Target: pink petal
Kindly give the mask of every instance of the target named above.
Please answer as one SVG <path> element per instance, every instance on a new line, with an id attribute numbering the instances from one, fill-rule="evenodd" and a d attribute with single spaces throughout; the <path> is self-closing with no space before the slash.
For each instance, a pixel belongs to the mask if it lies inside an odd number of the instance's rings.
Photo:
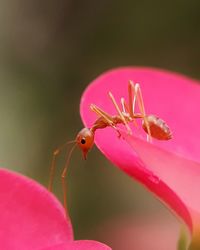
<path id="1" fill-rule="evenodd" d="M 56 246 L 48 247 L 50 248 L 40 249 L 41 250 L 111 250 L 111 248 L 107 246 L 106 245 L 99 242 L 88 240 L 80 240 L 76 241 L 65 243 Z"/>
<path id="2" fill-rule="evenodd" d="M 187 224 L 191 230 L 200 225 L 200 200 L 199 196 L 200 184 L 200 161 L 199 146 L 200 131 L 199 126 L 200 120 L 198 103 L 200 99 L 200 88 L 197 84 L 198 82 L 178 74 L 149 68 L 128 68 L 120 68 L 104 73 L 91 83 L 82 96 L 81 105 L 81 115 L 85 125 L 90 127 L 96 119 L 96 115 L 90 111 L 89 107 L 92 102 L 110 114 L 115 115 L 116 111 L 107 94 L 109 90 L 113 93 L 118 103 L 121 97 L 127 98 L 127 92 L 128 80 L 132 80 L 140 83 L 142 90 L 147 113 L 157 115 L 166 121 L 173 133 L 173 139 L 169 141 L 153 141 L 152 145 L 145 141 L 145 133 L 132 126 L 134 136 L 129 136 L 124 132 L 125 140 L 117 138 L 116 132 L 112 128 L 108 128 L 97 131 L 95 137 L 95 142 L 98 147 L 105 155 L 110 160 L 124 171 L 138 180 L 176 212 Z"/>
<path id="3" fill-rule="evenodd" d="M 12 250 L 25 250 L 40 249 L 40 248 L 58 244 L 68 240 L 68 241 L 73 239 L 71 224 L 69 220 L 65 216 L 64 209 L 55 197 L 49 193 L 46 189 L 34 181 L 20 175 L 1 168 L 0 173 L 0 247 L 1 249 Z"/>
<path id="4" fill-rule="evenodd" d="M 173 250 L 177 249 L 177 242 L 179 238 L 180 230 L 180 224 L 173 218 L 166 213 L 161 215 L 160 213 L 154 214 L 150 213 L 149 215 L 136 216 L 129 214 L 118 216 L 110 219 L 105 222 L 99 227 L 95 233 L 96 236 L 102 240 L 109 243 L 113 248 L 115 250 Z"/>

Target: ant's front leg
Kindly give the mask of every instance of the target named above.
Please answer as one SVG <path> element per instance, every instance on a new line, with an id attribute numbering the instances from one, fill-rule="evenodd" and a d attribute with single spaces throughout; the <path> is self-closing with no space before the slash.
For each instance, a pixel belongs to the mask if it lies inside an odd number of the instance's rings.
<path id="1" fill-rule="evenodd" d="M 121 138 L 121 134 L 119 130 L 116 126 L 114 120 L 114 118 L 104 111 L 98 107 L 94 104 L 91 104 L 90 106 L 91 110 L 97 114 L 97 115 L 101 117 L 99 119 L 103 118 L 102 119 L 104 120 L 104 124 L 102 125 L 100 125 L 101 120 L 98 120 L 95 122 L 96 124 L 96 127 L 95 124 L 94 124 L 93 129 L 102 128 L 109 126 L 113 128 L 117 133 L 118 134 L 118 138 Z"/>

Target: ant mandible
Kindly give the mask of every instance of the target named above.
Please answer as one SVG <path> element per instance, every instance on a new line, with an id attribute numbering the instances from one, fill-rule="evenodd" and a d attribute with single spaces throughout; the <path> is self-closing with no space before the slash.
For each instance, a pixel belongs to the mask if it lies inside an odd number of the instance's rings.
<path id="1" fill-rule="evenodd" d="M 112 93 L 110 92 L 108 93 L 111 100 L 117 112 L 117 115 L 112 116 L 107 113 L 94 104 L 90 104 L 90 109 L 98 115 L 98 117 L 91 127 L 92 128 L 83 128 L 77 135 L 75 140 L 67 142 L 63 145 L 59 147 L 53 152 L 48 189 L 51 193 L 52 190 L 54 173 L 55 171 L 56 159 L 59 154 L 64 147 L 69 144 L 74 143 L 73 147 L 71 149 L 68 154 L 65 166 L 61 176 L 62 178 L 63 200 L 65 210 L 67 216 L 67 201 L 66 194 L 67 196 L 65 180 L 67 170 L 72 153 L 77 145 L 82 151 L 85 160 L 89 151 L 93 146 L 94 142 L 95 132 L 98 129 L 102 129 L 107 127 L 111 127 L 117 131 L 119 137 L 121 136 L 120 132 L 117 127 L 118 124 L 123 124 L 126 128 L 128 133 L 131 134 L 132 132 L 129 123 L 133 122 L 134 124 L 136 119 L 142 119 L 142 126 L 144 130 L 147 134 L 147 139 L 150 143 L 153 138 L 160 140 L 168 140 L 172 138 L 172 134 L 167 124 L 161 119 L 155 115 L 146 115 L 142 94 L 141 89 L 139 83 L 134 84 L 131 80 L 128 83 L 128 105 L 123 97 L 121 101 L 122 110 L 118 105 Z M 136 101 L 138 105 L 140 113 L 135 113 Z"/>

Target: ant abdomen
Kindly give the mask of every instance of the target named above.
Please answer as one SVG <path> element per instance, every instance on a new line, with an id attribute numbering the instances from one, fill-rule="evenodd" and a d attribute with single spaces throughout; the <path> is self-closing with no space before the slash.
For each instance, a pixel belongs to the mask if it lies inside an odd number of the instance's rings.
<path id="1" fill-rule="evenodd" d="M 142 126 L 145 132 L 148 133 L 148 129 L 146 124 L 148 124 L 150 130 L 151 136 L 151 137 L 155 138 L 159 140 L 168 140 L 172 138 L 172 134 L 167 124 L 160 118 L 154 115 L 146 115 L 145 120 L 143 118 Z M 146 119 L 146 123 L 145 121 Z"/>

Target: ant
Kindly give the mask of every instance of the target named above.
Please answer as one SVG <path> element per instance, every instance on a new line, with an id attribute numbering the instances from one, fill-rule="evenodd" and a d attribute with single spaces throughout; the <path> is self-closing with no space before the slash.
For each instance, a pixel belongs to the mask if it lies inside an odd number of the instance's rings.
<path id="1" fill-rule="evenodd" d="M 112 93 L 110 91 L 108 94 L 117 112 L 117 115 L 112 116 L 107 113 L 98 107 L 94 104 L 90 104 L 90 109 L 98 115 L 98 117 L 94 123 L 90 128 L 83 128 L 77 135 L 75 140 L 67 142 L 58 148 L 53 152 L 48 189 L 50 192 L 52 191 L 54 172 L 55 171 L 56 159 L 64 147 L 69 144 L 74 143 L 74 144 L 68 154 L 65 166 L 61 176 L 62 178 L 63 200 L 65 210 L 67 216 L 67 209 L 66 188 L 65 179 L 67 172 L 67 170 L 72 153 L 76 146 L 77 146 L 81 149 L 83 154 L 83 158 L 86 159 L 89 151 L 93 146 L 94 142 L 95 132 L 98 129 L 102 129 L 107 127 L 111 127 L 117 131 L 118 137 L 122 137 L 117 127 L 118 124 L 123 124 L 126 128 L 128 133 L 132 134 L 131 128 L 129 127 L 129 123 L 133 122 L 136 126 L 136 119 L 142 119 L 142 126 L 144 130 L 147 134 L 147 141 L 151 142 L 152 138 L 160 140 L 168 140 L 172 138 L 172 134 L 167 124 L 161 119 L 157 116 L 152 114 L 148 115 L 146 114 L 143 100 L 142 93 L 139 83 L 134 84 L 131 80 L 128 83 L 128 105 L 123 97 L 121 101 L 122 110 L 118 105 Z M 135 113 L 136 100 L 137 101 L 140 113 Z"/>

